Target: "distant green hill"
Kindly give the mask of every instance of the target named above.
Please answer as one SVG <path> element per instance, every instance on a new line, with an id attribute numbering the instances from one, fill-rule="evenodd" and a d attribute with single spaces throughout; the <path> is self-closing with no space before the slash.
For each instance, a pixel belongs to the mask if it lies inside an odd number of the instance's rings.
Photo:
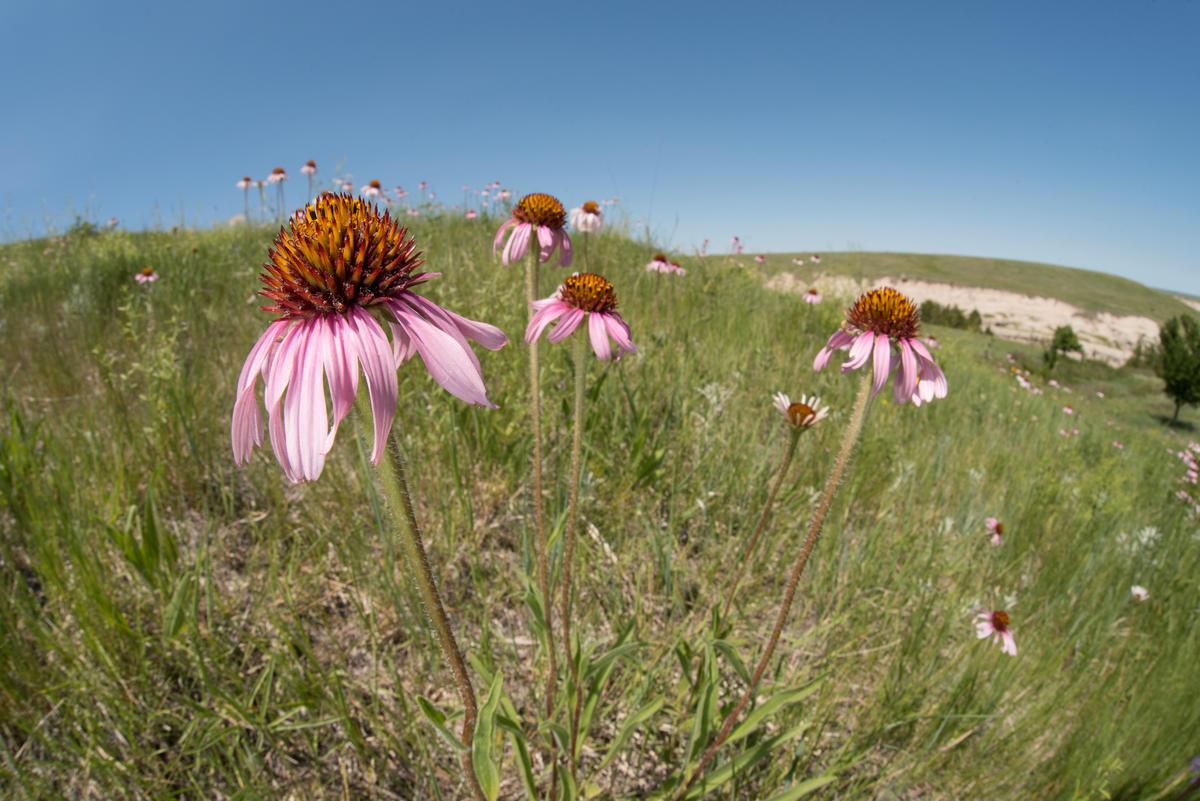
<path id="1" fill-rule="evenodd" d="M 834 252 L 820 254 L 822 260 L 818 265 L 807 260 L 802 268 L 791 261 L 798 256 L 810 257 L 811 253 L 764 254 L 768 262 L 761 268 L 771 273 L 790 271 L 808 275 L 827 273 L 867 279 L 889 276 L 999 289 L 1035 296 L 1057 298 L 1089 311 L 1145 316 L 1160 321 L 1182 313 L 1195 312 L 1170 293 L 1151 288 L 1125 278 L 1094 271 L 1033 262 L 948 255 L 869 252 Z M 747 262 L 750 258 L 744 255 L 740 259 Z"/>

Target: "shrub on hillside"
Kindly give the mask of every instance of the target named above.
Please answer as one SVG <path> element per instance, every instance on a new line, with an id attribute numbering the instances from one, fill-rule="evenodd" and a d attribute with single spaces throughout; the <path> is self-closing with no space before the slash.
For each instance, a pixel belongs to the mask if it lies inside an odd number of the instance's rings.
<path id="1" fill-rule="evenodd" d="M 972 310 L 968 315 L 955 305 L 943 305 L 931 300 L 926 300 L 921 305 L 919 311 L 921 320 L 925 323 L 978 332 L 982 332 L 982 318 L 977 310 Z"/>
<path id="2" fill-rule="evenodd" d="M 1155 371 L 1165 384 L 1164 391 L 1174 402 L 1175 406 L 1172 423 L 1177 422 L 1181 406 L 1200 404 L 1200 323 L 1190 315 L 1168 319 L 1160 328 L 1160 354 Z"/>
<path id="3" fill-rule="evenodd" d="M 1043 355 L 1047 368 L 1053 370 L 1060 356 L 1072 352 L 1083 355 L 1082 345 L 1072 327 L 1068 325 L 1057 327 L 1051 341 Z"/>

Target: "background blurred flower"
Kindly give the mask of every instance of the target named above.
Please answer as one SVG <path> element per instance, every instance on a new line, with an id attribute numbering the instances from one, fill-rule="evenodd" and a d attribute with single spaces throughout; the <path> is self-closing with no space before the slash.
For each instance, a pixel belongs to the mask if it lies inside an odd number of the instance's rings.
<path id="1" fill-rule="evenodd" d="M 155 270 L 151 267 L 147 266 L 142 268 L 139 272 L 134 275 L 134 280 L 141 284 L 151 283 L 157 281 L 159 277 Z"/>
<path id="2" fill-rule="evenodd" d="M 570 213 L 570 223 L 572 228 L 584 233 L 593 233 L 599 231 L 603 225 L 603 217 L 599 205 L 594 201 L 587 201 L 579 207 L 572 209 Z"/>
<path id="3" fill-rule="evenodd" d="M 1010 628 L 1010 618 L 1007 612 L 1000 610 L 985 610 L 980 611 L 976 617 L 976 634 L 980 640 L 991 636 L 995 642 L 1000 643 L 1002 652 L 1017 656 L 1017 648 L 1014 637 Z"/>
<path id="4" fill-rule="evenodd" d="M 523 197 L 512 210 L 512 216 L 499 227 L 494 239 L 494 253 L 511 230 L 501 256 L 502 263 L 507 265 L 522 259 L 529 248 L 531 240 L 536 235 L 539 249 L 538 260 L 543 263 L 548 261 L 556 249 L 560 252 L 559 266 L 568 266 L 572 259 L 571 240 L 564 228 L 566 221 L 566 212 L 561 202 L 553 196 L 545 193 L 533 193 Z"/>
<path id="5" fill-rule="evenodd" d="M 617 301 L 613 285 L 601 276 L 590 273 L 576 273 L 566 279 L 553 296 L 533 303 L 534 313 L 530 319 L 525 335 L 525 341 L 532 344 L 552 322 L 556 325 L 546 338 L 552 343 L 560 342 L 573 333 L 586 319 L 591 343 L 596 356 L 602 360 L 617 358 L 624 352 L 636 352 L 629 327 L 617 311 Z M 615 354 L 609 342 L 610 336 L 618 345 Z"/>

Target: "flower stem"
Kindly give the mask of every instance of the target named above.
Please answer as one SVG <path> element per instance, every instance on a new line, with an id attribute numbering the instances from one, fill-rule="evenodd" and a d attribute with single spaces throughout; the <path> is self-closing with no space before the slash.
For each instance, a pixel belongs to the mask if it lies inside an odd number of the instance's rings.
<path id="1" fill-rule="evenodd" d="M 581 327 L 574 339 L 575 380 L 574 393 L 574 411 L 568 508 L 563 560 L 560 615 L 562 620 L 563 647 L 575 689 L 575 697 L 571 718 L 569 766 L 573 778 L 577 778 L 577 743 L 582 694 L 579 677 L 578 663 L 574 656 L 571 641 L 571 593 L 573 556 L 578 530 L 578 501 L 582 455 L 582 438 L 584 425 L 587 354 L 588 341 L 585 330 Z"/>
<path id="2" fill-rule="evenodd" d="M 755 552 L 759 541 L 766 528 L 774 502 L 792 463 L 802 429 L 797 427 L 792 427 L 784 458 L 772 485 L 755 529 L 746 547 L 743 557 L 736 567 L 735 575 L 730 587 L 722 613 L 722 619 L 727 617 L 734 601 L 740 581 Z"/>
<path id="3" fill-rule="evenodd" d="M 405 554 L 420 593 L 426 613 L 435 630 L 440 647 L 453 675 L 464 710 L 461 737 L 465 750 L 461 758 L 464 775 L 471 787 L 473 796 L 480 801 L 484 801 L 485 797 L 473 769 L 471 753 L 478 710 L 476 699 L 467 668 L 439 593 L 422 540 L 421 532 L 416 519 L 408 486 L 404 461 L 396 435 L 392 436 L 387 450 L 388 458 L 380 463 L 379 473 L 385 498 L 398 525 Z"/>
<path id="4" fill-rule="evenodd" d="M 548 664 L 545 685 L 545 715 L 548 720 L 553 713 L 557 674 L 556 653 L 553 625 L 553 601 L 551 596 L 548 561 L 548 546 L 543 503 L 543 468 L 540 389 L 539 338 L 529 344 L 529 381 L 530 407 L 533 447 L 532 459 L 533 475 L 533 503 L 535 526 L 538 583 L 546 629 Z M 525 284 L 528 313 L 533 314 L 533 302 L 537 300 L 539 260 L 537 230 L 535 225 L 531 236 L 529 260 L 526 267 Z M 551 737 L 551 766 L 555 761 L 553 737 Z M 556 784 L 556 774 L 551 768 L 552 784 Z M 556 788 L 551 787 L 551 797 Z"/>
<path id="5" fill-rule="evenodd" d="M 807 536 L 793 566 L 777 617 L 767 645 L 756 667 L 749 684 L 741 698 L 725 719 L 717 736 L 704 753 L 696 767 L 674 796 L 675 801 L 682 799 L 713 758 L 729 736 L 735 724 L 753 697 L 777 646 L 792 605 L 798 583 L 820 535 L 835 494 L 850 460 L 855 446 L 861 434 L 871 398 L 871 373 L 865 370 L 862 382 L 834 464 L 825 484 L 819 503 L 810 521 Z"/>

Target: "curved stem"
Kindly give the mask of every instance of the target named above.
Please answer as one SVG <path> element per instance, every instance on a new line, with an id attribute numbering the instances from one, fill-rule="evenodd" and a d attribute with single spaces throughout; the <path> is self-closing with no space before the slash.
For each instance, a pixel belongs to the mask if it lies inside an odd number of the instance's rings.
<path id="1" fill-rule="evenodd" d="M 464 710 L 461 738 L 466 749 L 461 758 L 463 771 L 476 799 L 486 801 L 474 771 L 471 756 L 476 721 L 478 713 L 476 699 L 467 668 L 437 587 L 423 543 L 410 495 L 403 456 L 395 434 L 387 447 L 388 459 L 381 463 L 379 471 L 385 497 L 400 530 L 405 554 L 422 599 L 426 614 L 433 626 L 441 649 L 453 675 Z"/>
<path id="2" fill-rule="evenodd" d="M 818 506 L 811 519 L 806 539 L 794 563 L 775 623 L 767 645 L 758 663 L 747 688 L 739 701 L 726 717 L 717 736 L 701 757 L 700 761 L 674 796 L 676 801 L 683 798 L 729 736 L 734 726 L 756 691 L 777 646 L 792 605 L 798 583 L 819 537 L 833 499 L 862 430 L 871 397 L 871 373 L 866 370 L 835 462 L 825 484 Z"/>
<path id="3" fill-rule="evenodd" d="M 785 455 L 768 495 L 755 529 L 747 545 L 742 559 L 737 565 L 735 575 L 729 590 L 722 613 L 722 618 L 727 617 L 732 606 L 741 579 L 756 550 L 759 541 L 766 528 L 774 502 L 792 463 L 799 437 L 803 430 L 794 426 L 790 432 L 790 439 L 785 451 Z"/>
<path id="4" fill-rule="evenodd" d="M 578 500 L 582 454 L 582 437 L 584 424 L 587 353 L 588 338 L 582 326 L 575 336 L 574 349 L 575 370 L 574 411 L 568 509 L 567 514 L 562 577 L 560 617 L 562 621 L 563 645 L 575 690 L 575 697 L 571 717 L 569 766 L 573 779 L 577 774 L 577 743 L 582 694 L 579 677 L 578 663 L 574 656 L 571 641 L 571 592 L 573 556 L 578 530 Z"/>

